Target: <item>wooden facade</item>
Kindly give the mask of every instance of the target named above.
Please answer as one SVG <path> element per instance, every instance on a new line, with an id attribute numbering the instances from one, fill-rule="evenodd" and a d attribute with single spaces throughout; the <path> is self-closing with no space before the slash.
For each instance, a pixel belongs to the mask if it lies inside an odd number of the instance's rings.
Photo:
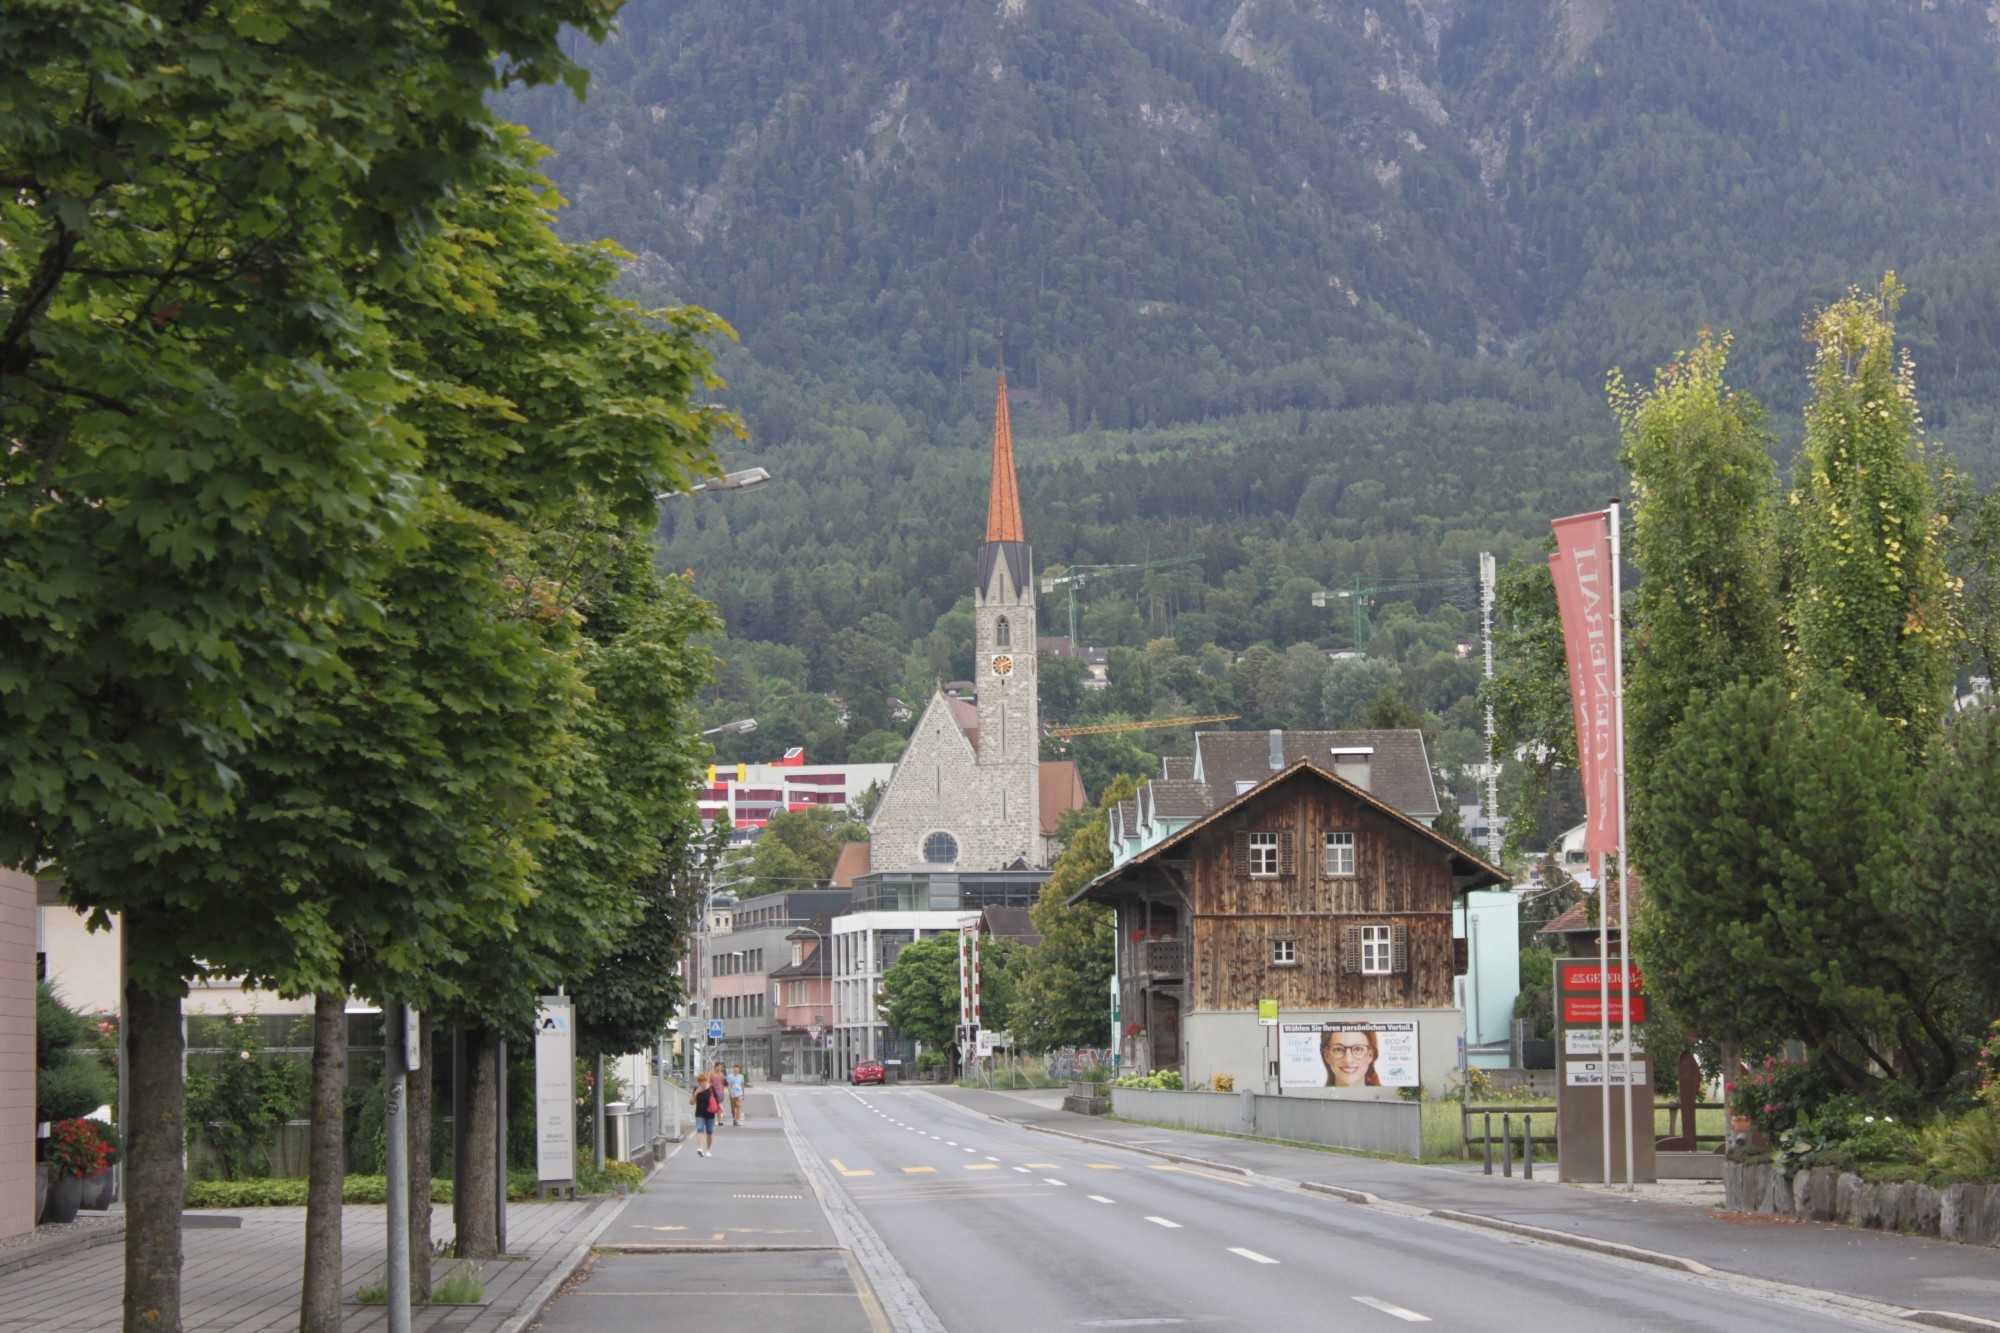
<path id="1" fill-rule="evenodd" d="M 1448 1009 L 1454 1005 L 1453 978 L 1463 966 L 1453 936 L 1453 899 L 1465 891 L 1505 881 L 1497 870 L 1364 791 L 1308 761 L 1293 765 L 1200 821 L 1104 875 L 1077 896 L 1116 907 L 1122 1006 L 1131 1057 L 1153 1067 L 1180 1063 L 1179 1020 L 1184 1012 L 1254 1011 L 1259 999 L 1274 999 L 1286 1011 Z M 1327 853 L 1330 833 L 1352 854 Z"/>

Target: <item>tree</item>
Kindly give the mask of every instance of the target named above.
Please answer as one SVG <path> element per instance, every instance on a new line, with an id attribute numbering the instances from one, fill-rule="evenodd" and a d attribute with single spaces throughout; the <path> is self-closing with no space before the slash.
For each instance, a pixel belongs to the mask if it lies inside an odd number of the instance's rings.
<path id="1" fill-rule="evenodd" d="M 2000 850 L 2000 707 L 1988 699 L 1956 716 L 1948 726 L 1928 774 L 1921 832 L 1915 837 L 1918 873 L 1911 877 L 1902 901 L 1919 935 L 1937 943 L 1945 971 L 1954 977 L 1961 1014 L 1970 1018 L 1959 1030 L 1974 1033 L 2000 1008 L 2000 880 L 1992 873 Z"/>
<path id="2" fill-rule="evenodd" d="M 1070 1045 L 1096 1047 L 1110 1045 L 1109 994 L 1115 949 L 1113 912 L 1096 904 L 1069 905 L 1066 900 L 1111 866 L 1108 816 L 1112 805 L 1136 796 L 1136 782 L 1123 775 L 1107 785 L 1091 818 L 1072 833 L 1032 911 L 1032 921 L 1042 940 L 1022 961 L 1013 999 L 1012 1031 L 1019 1046 L 1032 1052 Z"/>
<path id="3" fill-rule="evenodd" d="M 955 1046 L 959 1010 L 958 939 L 954 932 L 927 937 L 904 947 L 882 979 L 883 1012 L 889 1023 L 901 1034 L 933 1048 L 949 1050 Z"/>
<path id="4" fill-rule="evenodd" d="M 1320 705 L 1320 715 L 1328 727 L 1338 730 L 1364 727 L 1370 705 L 1386 690 L 1395 690 L 1400 684 L 1400 673 L 1396 663 L 1384 658 L 1347 658 L 1332 664 L 1324 676 Z"/>
<path id="5" fill-rule="evenodd" d="M 10 295 L 0 327 L 0 410 L 7 442 L 0 478 L 0 621 L 13 669 L 0 684 L 0 863 L 66 862 L 74 839 L 123 830 L 172 829 L 184 813 L 225 810 L 235 795 L 235 756 L 290 710 L 299 688 L 338 677 L 331 636 L 373 614 L 364 590 L 414 514 L 412 434 L 391 409 L 404 390 L 390 369 L 388 328 L 349 285 L 352 272 L 405 261 L 437 204 L 485 162 L 496 143 L 481 98 L 500 83 L 582 77 L 556 42 L 564 22 L 601 36 L 611 8 L 600 0 L 478 0 L 452 5 L 392 3 L 280 13 L 240 2 L 188 9 L 103 3 L 10 9 L 0 25 L 7 60 L 0 118 L 0 288 Z M 195 953 L 128 866 L 123 885 L 127 1039 L 135 1119 L 127 1131 L 126 1327 L 178 1330 L 182 1128 L 178 997 Z M 102 908 L 108 901 L 75 882 L 72 900 Z M 287 915 L 282 911 L 240 917 L 252 929 Z"/>
<path id="6" fill-rule="evenodd" d="M 1933 535 L 1933 504 L 1929 479 L 1920 453 L 1913 364 L 1894 347 L 1894 316 L 1903 290 L 1891 273 L 1872 294 L 1856 290 L 1814 315 L 1812 385 L 1793 507 L 1797 515 L 1798 576 L 1792 612 L 1800 674 L 1823 677 L 1859 694 L 1892 723 L 1909 758 L 1919 759 L 1932 744 L 1949 694 L 1953 640 L 1947 602 L 1947 575 Z"/>
<path id="7" fill-rule="evenodd" d="M 1897 902 L 1920 813 L 1917 782 L 1898 756 L 1900 731 L 1858 696 L 1823 683 L 1794 697 L 1782 679 L 1697 691 L 1655 769 L 1647 909 L 1634 929 L 1641 957 L 1674 959 L 1679 966 L 1649 971 L 1648 986 L 1694 1031 L 1771 1043 L 1802 1036 L 1845 1087 L 1864 1088 L 1878 1071 L 1892 1071 L 1922 1089 L 1941 1089 L 1956 1068 L 1956 1044 L 1938 1018 L 1936 943 L 1917 928 Z"/>

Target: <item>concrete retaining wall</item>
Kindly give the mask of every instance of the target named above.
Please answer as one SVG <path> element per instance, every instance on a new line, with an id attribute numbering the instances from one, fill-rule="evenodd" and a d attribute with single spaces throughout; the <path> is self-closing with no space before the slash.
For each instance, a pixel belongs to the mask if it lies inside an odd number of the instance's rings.
<path id="1" fill-rule="evenodd" d="M 1788 1181 L 1771 1164 L 1728 1162 L 1724 1168 L 1725 1206 L 1732 1211 L 1799 1217 L 1805 1219 L 1932 1236 L 1987 1246 L 2000 1246 L 2000 1186 L 1957 1185 L 1941 1188 L 1915 1183 L 1874 1183 L 1831 1167 L 1802 1170 Z"/>
<path id="2" fill-rule="evenodd" d="M 1251 1092 L 1164 1091 L 1113 1086 L 1111 1091 L 1112 1113 L 1120 1117 L 1185 1128 L 1412 1157 L 1422 1156 L 1422 1107 L 1413 1102 L 1268 1095 Z"/>

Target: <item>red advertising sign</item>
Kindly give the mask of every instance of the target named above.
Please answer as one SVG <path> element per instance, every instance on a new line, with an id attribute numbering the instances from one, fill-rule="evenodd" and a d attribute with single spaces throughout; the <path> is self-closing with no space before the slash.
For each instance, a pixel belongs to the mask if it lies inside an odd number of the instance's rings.
<path id="1" fill-rule="evenodd" d="M 1614 992 L 1610 997 L 1608 1011 L 1596 997 L 1567 997 L 1563 999 L 1563 1022 L 1571 1026 L 1597 1026 L 1604 1023 L 1621 1024 L 1626 1016 L 1621 996 Z M 1647 1017 L 1647 1002 L 1644 996 L 1635 994 L 1632 998 L 1631 1020 L 1635 1023 L 1644 1023 Z"/>
<path id="2" fill-rule="evenodd" d="M 1623 981 L 1623 969 L 1615 962 L 1606 970 L 1595 964 L 1584 965 L 1566 964 L 1561 965 L 1561 988 L 1564 992 L 1577 991 L 1595 993 L 1600 990 L 1600 976 L 1608 978 L 1607 984 L 1613 992 L 1619 991 Z M 1632 967 L 1630 982 L 1632 993 L 1637 994 L 1643 991 L 1643 981 L 1640 968 Z"/>
<path id="3" fill-rule="evenodd" d="M 1595 511 L 1552 521 L 1558 549 L 1549 558 L 1563 628 L 1580 765 L 1587 807 L 1584 848 L 1592 854 L 1593 872 L 1600 871 L 1602 854 L 1617 852 L 1618 767 L 1616 753 L 1618 714 L 1616 663 L 1613 650 L 1612 581 L 1618 576 L 1611 559 L 1607 512 Z"/>

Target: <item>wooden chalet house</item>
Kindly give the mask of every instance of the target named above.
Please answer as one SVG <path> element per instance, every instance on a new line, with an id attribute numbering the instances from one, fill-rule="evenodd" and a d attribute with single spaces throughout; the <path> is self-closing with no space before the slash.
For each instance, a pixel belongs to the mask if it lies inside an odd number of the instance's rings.
<path id="1" fill-rule="evenodd" d="M 1453 978 L 1464 969 L 1453 935 L 1453 900 L 1465 892 L 1506 883 L 1504 874 L 1374 789 L 1377 750 L 1393 761 L 1398 747 L 1424 753 L 1418 733 L 1272 733 L 1262 774 L 1231 775 L 1198 753 L 1195 773 L 1173 760 L 1152 808 L 1117 812 L 1111 833 L 1117 864 L 1070 899 L 1109 905 L 1116 913 L 1121 1052 L 1127 1067 L 1141 1071 L 1178 1066 L 1192 1085 L 1227 1072 L 1240 1088 L 1276 1091 L 1272 1034 L 1258 1023 L 1258 1001 L 1277 1000 L 1281 1023 L 1345 1021 L 1385 1023 L 1415 1034 L 1423 1084 L 1439 1092 L 1456 1066 L 1464 1015 L 1454 1006 Z M 1151 842 L 1129 836 L 1131 822 L 1155 820 Z M 1412 775 L 1404 782 L 1404 802 L 1421 806 L 1423 795 Z M 1182 789 L 1192 781 L 1213 793 L 1211 807 Z M 1431 788 L 1427 762 L 1420 762 L 1421 789 Z M 1230 744 L 1266 738 L 1237 732 Z"/>

